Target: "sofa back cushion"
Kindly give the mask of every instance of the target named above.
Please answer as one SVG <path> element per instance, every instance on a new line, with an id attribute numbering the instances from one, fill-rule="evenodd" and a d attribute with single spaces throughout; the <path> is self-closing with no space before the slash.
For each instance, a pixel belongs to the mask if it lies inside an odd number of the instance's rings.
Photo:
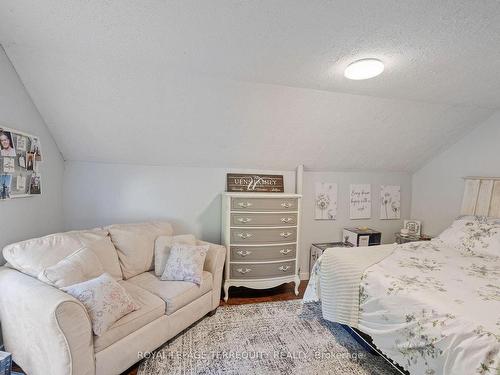
<path id="1" fill-rule="evenodd" d="M 11 267 L 36 278 L 45 269 L 56 264 L 63 259 L 85 246 L 89 247 L 99 259 L 102 265 L 103 269 L 116 279 L 122 279 L 121 270 L 119 265 L 117 252 L 110 239 L 106 230 L 98 229 L 93 230 L 75 231 L 53 234 L 46 236 L 27 240 L 6 246 L 3 250 L 3 255 Z"/>
<path id="2" fill-rule="evenodd" d="M 53 286 L 60 288 L 84 282 L 102 275 L 104 272 L 101 262 L 95 253 L 89 247 L 83 247 L 70 255 L 64 258 L 54 265 L 51 266 L 42 271 L 38 276 L 39 280 Z"/>
<path id="3" fill-rule="evenodd" d="M 151 222 L 149 223 L 127 224 L 118 224 L 110 226 L 106 228 L 109 232 L 113 243 L 117 250 L 120 264 L 124 278 L 127 279 L 144 272 L 151 271 L 154 267 L 154 245 L 157 237 L 165 235 L 172 235 L 173 231 L 171 225 L 165 222 Z"/>

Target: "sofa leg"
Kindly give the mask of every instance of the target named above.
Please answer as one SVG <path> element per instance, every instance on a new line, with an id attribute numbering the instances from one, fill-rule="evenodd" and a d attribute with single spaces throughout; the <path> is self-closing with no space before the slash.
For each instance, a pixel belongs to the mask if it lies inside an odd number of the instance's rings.
<path id="1" fill-rule="evenodd" d="M 208 313 L 207 312 L 207 316 L 211 316 L 215 315 L 217 308 L 216 308 Z"/>

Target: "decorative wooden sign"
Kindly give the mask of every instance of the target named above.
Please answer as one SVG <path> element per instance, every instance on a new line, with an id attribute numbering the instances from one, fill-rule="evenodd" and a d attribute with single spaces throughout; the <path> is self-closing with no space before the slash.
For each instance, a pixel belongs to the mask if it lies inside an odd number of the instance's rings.
<path id="1" fill-rule="evenodd" d="M 284 192 L 284 184 L 283 175 L 269 175 L 247 174 L 235 174 L 227 173 L 227 192 L 273 192 L 280 193 Z"/>

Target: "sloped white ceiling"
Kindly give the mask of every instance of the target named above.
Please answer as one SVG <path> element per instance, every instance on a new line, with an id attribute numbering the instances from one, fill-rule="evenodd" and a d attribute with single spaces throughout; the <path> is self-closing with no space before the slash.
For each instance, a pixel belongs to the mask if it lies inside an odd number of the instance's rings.
<path id="1" fill-rule="evenodd" d="M 0 40 L 54 136 L 65 159 L 128 163 L 291 169 L 303 162 L 308 169 L 338 170 L 357 169 L 411 171 L 490 116 L 500 105 L 500 4 L 496 1 L 305 1 L 219 1 L 45 0 L 29 1 L 3 0 L 0 4 Z M 363 57 L 378 57 L 386 63 L 386 71 L 379 77 L 366 81 L 349 81 L 341 75 L 346 64 Z"/>

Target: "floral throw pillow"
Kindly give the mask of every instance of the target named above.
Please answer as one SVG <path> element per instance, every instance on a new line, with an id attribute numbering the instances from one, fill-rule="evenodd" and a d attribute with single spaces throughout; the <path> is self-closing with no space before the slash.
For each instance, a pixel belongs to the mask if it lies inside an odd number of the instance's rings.
<path id="1" fill-rule="evenodd" d="M 98 277 L 87 281 L 62 288 L 61 289 L 79 300 L 86 308 L 91 320 L 94 334 L 100 336 L 104 333 L 118 320 L 124 316 L 140 308 L 140 307 L 119 283 L 112 278 L 109 274 L 105 273 Z"/>
<path id="2" fill-rule="evenodd" d="M 169 257 L 164 271 L 161 277 L 161 280 L 182 281 L 190 281 L 200 286 L 202 276 L 204 263 L 209 247 L 208 245 L 199 246 L 195 246 L 179 244 L 174 244 L 171 249 Z"/>

